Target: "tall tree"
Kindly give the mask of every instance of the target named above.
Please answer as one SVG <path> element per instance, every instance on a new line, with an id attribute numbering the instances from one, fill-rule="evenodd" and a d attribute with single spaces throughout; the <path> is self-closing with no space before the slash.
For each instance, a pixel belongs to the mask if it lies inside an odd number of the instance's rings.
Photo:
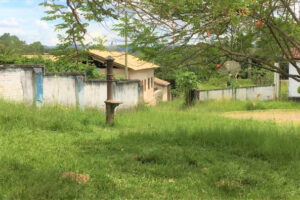
<path id="1" fill-rule="evenodd" d="M 46 12 L 47 16 L 42 19 L 49 21 L 57 21 L 56 30 L 65 32 L 59 35 L 60 43 L 59 49 L 63 50 L 64 53 L 69 52 L 69 58 L 74 58 L 78 64 L 82 58 L 82 51 L 79 50 L 86 47 L 84 41 L 87 30 L 88 25 L 87 21 L 94 21 L 101 22 L 108 17 L 117 18 L 117 14 L 111 6 L 111 0 L 84 0 L 86 1 L 79 0 L 67 0 L 63 1 L 59 0 L 45 0 L 41 5 L 47 8 Z M 75 56 L 73 56 L 74 52 L 72 47 L 74 44 Z"/>
<path id="2" fill-rule="evenodd" d="M 1 36 L 0 37 L 0 41 L 4 47 L 3 50 L 5 53 L 6 54 L 19 53 L 24 53 L 26 49 L 26 45 L 27 46 L 25 42 L 20 40 L 17 36 L 11 35 L 9 33 L 5 33 Z"/>
<path id="3" fill-rule="evenodd" d="M 41 54 L 45 52 L 45 48 L 42 44 L 41 42 L 35 42 L 33 43 L 29 45 L 28 44 L 27 51 L 28 52 L 32 52 L 34 54 Z"/>
<path id="4" fill-rule="evenodd" d="M 153 53 L 153 48 L 159 54 L 170 47 L 174 46 L 182 48 L 188 48 L 192 45 L 196 49 L 193 55 L 187 55 L 182 59 L 187 60 L 193 56 L 196 56 L 209 48 L 214 48 L 222 52 L 222 56 L 238 61 L 243 60 L 252 60 L 253 64 L 271 71 L 283 74 L 300 81 L 300 75 L 288 74 L 283 70 L 273 64 L 277 61 L 283 61 L 291 63 L 297 70 L 300 74 L 300 67 L 296 65 L 296 59 L 293 55 L 293 51 L 300 51 L 300 34 L 299 17 L 293 8 L 297 1 L 293 0 L 230 0 L 223 1 L 217 0 L 180 0 L 157 1 L 149 0 L 127 0 L 127 9 L 130 9 L 131 20 L 128 22 L 133 28 L 131 32 L 131 37 L 135 45 L 146 52 Z M 55 6 L 48 14 L 60 13 L 59 16 L 51 19 L 63 18 L 69 16 L 68 20 L 72 20 L 68 24 L 76 24 L 80 33 L 84 34 L 86 30 L 85 24 L 81 22 L 92 21 L 102 22 L 105 17 L 112 17 L 117 19 L 118 9 L 124 2 L 120 0 L 113 1 L 105 0 L 66 0 L 65 6 Z M 68 11 L 61 12 L 60 8 L 69 9 Z M 52 4 L 55 2 L 61 2 L 57 0 L 51 0 Z"/>
<path id="5" fill-rule="evenodd" d="M 183 48 L 193 44 L 198 49 L 194 55 L 200 54 L 212 47 L 216 48 L 222 52 L 222 55 L 238 61 L 252 60 L 254 64 L 272 71 L 287 75 L 299 81 L 300 81 L 300 75 L 285 74 L 287 73 L 273 64 L 277 61 L 284 61 L 289 62 L 300 72 L 299 68 L 296 64 L 296 60 L 293 56 L 292 49 L 299 52 L 299 44 L 300 32 L 299 21 L 295 11 L 291 9 L 297 1 L 287 0 L 274 1 L 268 0 L 229 0 L 225 1 L 213 0 L 201 0 L 192 2 L 187 0 L 179 1 L 172 0 L 166 1 L 129 1 L 129 4 L 136 14 L 132 21 L 138 29 L 133 36 L 135 43 L 142 47 L 148 47 L 160 41 L 165 46 L 179 46 Z M 145 35 L 146 32 L 152 40 L 141 40 L 140 36 Z M 191 55 L 186 55 L 187 58 L 191 58 Z"/>
<path id="6" fill-rule="evenodd" d="M 27 45 L 25 41 L 20 40 L 17 36 L 13 35 L 8 34 L 10 33 L 5 33 L 1 36 L 0 37 L 0 51 L 1 53 L 6 55 L 17 54 L 41 54 L 45 52 L 46 51 L 44 46 L 40 43 L 42 42 L 35 42 L 31 44 Z"/>

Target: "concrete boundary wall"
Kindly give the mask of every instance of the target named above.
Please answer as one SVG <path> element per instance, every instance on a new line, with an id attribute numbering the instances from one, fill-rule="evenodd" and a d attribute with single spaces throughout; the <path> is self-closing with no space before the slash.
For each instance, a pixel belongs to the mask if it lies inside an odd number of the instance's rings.
<path id="1" fill-rule="evenodd" d="M 269 86 L 250 87 L 236 88 L 221 89 L 213 90 L 196 90 L 196 95 L 199 101 L 218 100 L 224 99 L 241 100 L 259 100 L 263 101 L 272 100 L 276 98 L 275 91 L 275 87 L 276 86 L 273 85 Z"/>
<path id="2" fill-rule="evenodd" d="M 35 104 L 39 106 L 46 105 L 59 105 L 86 108 L 92 108 L 105 109 L 105 101 L 107 97 L 106 85 L 107 85 L 106 81 L 96 80 L 86 80 L 85 74 L 81 73 L 61 73 L 57 74 L 49 73 L 46 74 L 43 66 L 6 65 L 4 66 L 0 66 L 0 98 L 15 101 Z M 140 85 L 140 81 L 136 80 L 131 80 L 127 81 L 118 81 L 114 82 L 114 100 L 123 102 L 117 109 L 129 109 L 135 107 L 140 103 L 142 103 L 143 90 Z"/>

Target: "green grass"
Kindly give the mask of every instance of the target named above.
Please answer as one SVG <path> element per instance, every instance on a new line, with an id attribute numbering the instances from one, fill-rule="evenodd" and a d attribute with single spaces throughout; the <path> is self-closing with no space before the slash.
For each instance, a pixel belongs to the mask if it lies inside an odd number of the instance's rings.
<path id="1" fill-rule="evenodd" d="M 288 98 L 288 80 L 282 80 L 281 83 L 280 98 L 283 100 L 287 100 Z"/>
<path id="2" fill-rule="evenodd" d="M 249 106 L 250 102 L 224 101 L 201 103 L 190 109 L 183 109 L 180 101 L 164 103 L 152 108 L 142 106 L 138 110 L 125 112 L 117 114 L 114 126 L 105 126 L 105 118 L 104 114 L 95 110 L 82 111 L 57 107 L 36 108 L 12 103 L 0 102 L 0 199 L 85 199 L 247 199 L 300 199 L 300 179 L 299 175 L 300 167 L 300 127 L 289 125 L 277 125 L 272 122 L 260 122 L 252 120 L 237 120 L 224 118 L 219 115 L 227 111 L 284 108 L 300 110 L 300 104 L 293 102 L 261 102 L 257 108 Z M 89 174 L 91 178 L 86 184 L 78 184 L 66 179 L 61 179 L 61 174 L 68 171 Z"/>
<path id="3" fill-rule="evenodd" d="M 209 81 L 198 84 L 198 89 L 202 90 L 206 90 L 221 89 L 228 88 L 227 85 L 227 79 L 226 77 L 224 78 L 211 78 Z M 238 79 L 236 83 L 235 84 L 235 79 L 232 79 L 232 80 L 237 87 L 248 87 L 255 86 L 255 84 L 251 81 L 253 80 L 247 79 Z"/>

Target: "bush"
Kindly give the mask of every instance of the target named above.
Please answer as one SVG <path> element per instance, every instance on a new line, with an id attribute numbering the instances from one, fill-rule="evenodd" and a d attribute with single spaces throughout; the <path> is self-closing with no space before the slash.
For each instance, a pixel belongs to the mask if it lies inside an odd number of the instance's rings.
<path id="1" fill-rule="evenodd" d="M 300 95 L 300 87 L 299 88 L 298 86 L 297 91 Z"/>
<path id="2" fill-rule="evenodd" d="M 45 65 L 46 71 L 47 72 L 58 72 L 56 73 L 63 72 L 85 72 L 88 78 L 96 79 L 101 78 L 99 75 L 97 68 L 94 66 L 89 66 L 85 64 L 81 63 L 76 64 L 76 63 L 70 61 L 62 57 L 55 61 L 50 60 L 48 59 L 44 59 L 40 56 L 31 58 L 29 58 L 22 56 L 16 55 L 8 56 L 0 55 L 0 64 L 12 64 L 23 65 L 21 64 L 30 65 Z"/>
<path id="3" fill-rule="evenodd" d="M 194 88 L 195 89 L 197 89 L 198 83 L 197 77 L 195 73 L 194 72 L 184 71 L 186 72 L 180 71 L 177 75 L 176 80 L 176 84 L 177 88 L 180 92 L 184 94 L 185 104 L 185 105 L 189 106 L 193 104 L 193 97 L 192 97 Z"/>
<path id="4" fill-rule="evenodd" d="M 266 85 L 273 84 L 274 76 L 273 77 L 273 72 L 271 72 L 267 70 L 259 68 L 255 68 L 251 70 L 253 71 L 252 72 L 251 79 L 255 85 Z"/>

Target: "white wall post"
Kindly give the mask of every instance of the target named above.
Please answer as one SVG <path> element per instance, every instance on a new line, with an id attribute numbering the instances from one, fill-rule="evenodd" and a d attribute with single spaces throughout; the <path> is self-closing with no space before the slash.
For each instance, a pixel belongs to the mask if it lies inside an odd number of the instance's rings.
<path id="1" fill-rule="evenodd" d="M 280 74 L 275 72 L 274 73 L 274 88 L 275 92 L 274 90 L 275 98 L 279 99 L 278 98 L 280 97 Z M 275 63 L 275 66 L 279 68 L 280 67 L 279 63 Z"/>

